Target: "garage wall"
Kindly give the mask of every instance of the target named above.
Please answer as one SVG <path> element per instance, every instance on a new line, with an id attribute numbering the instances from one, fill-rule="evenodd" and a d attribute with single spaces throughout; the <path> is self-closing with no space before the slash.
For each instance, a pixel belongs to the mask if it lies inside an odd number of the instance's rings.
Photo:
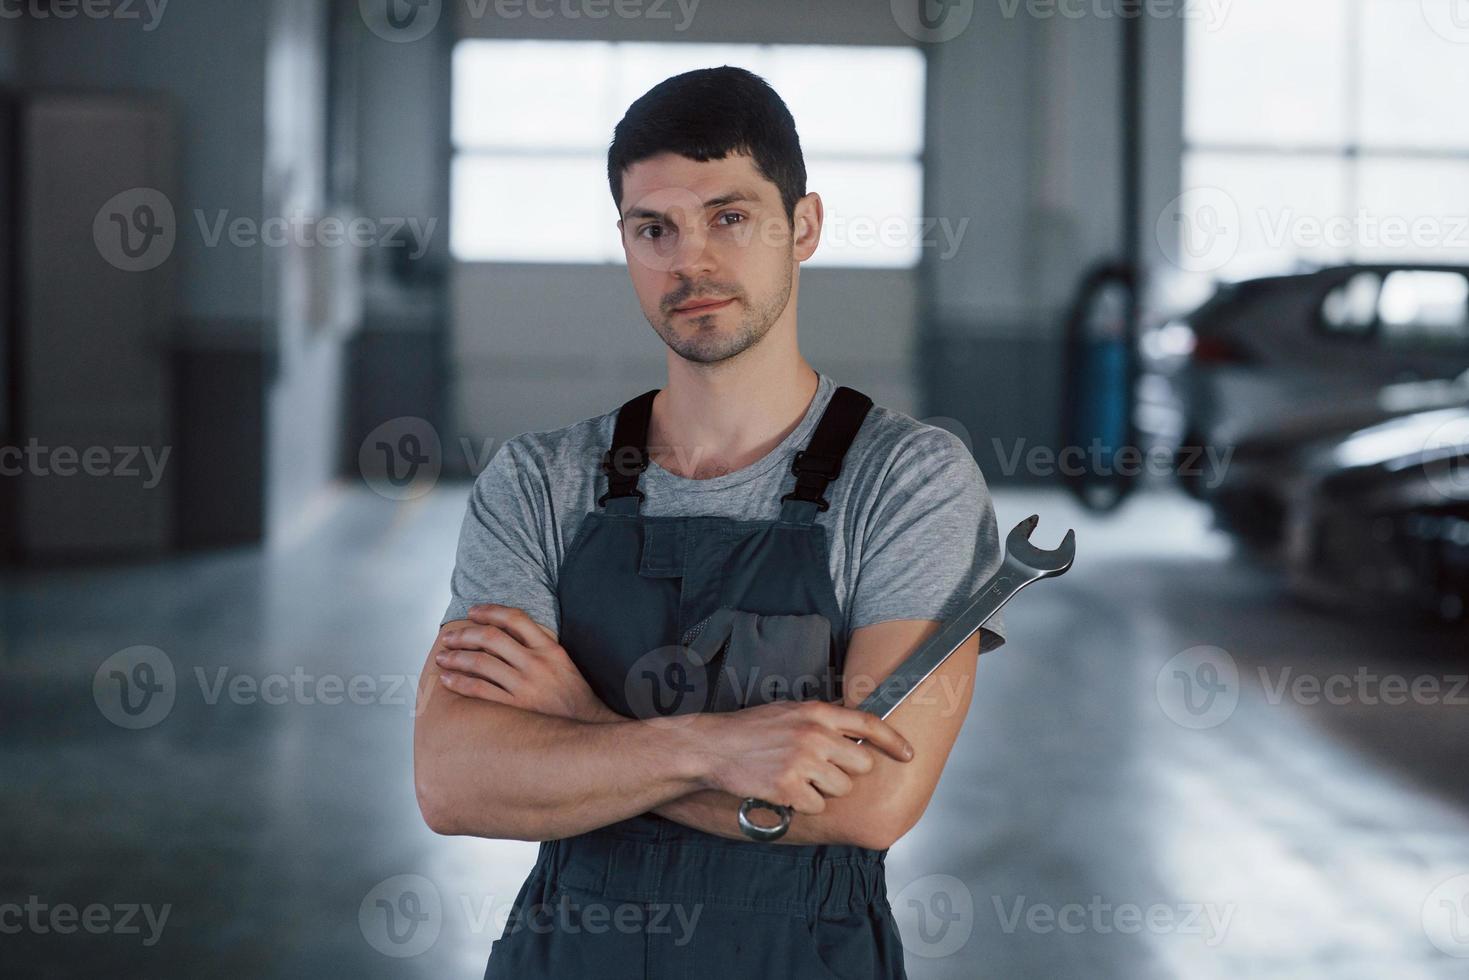
<path id="1" fill-rule="evenodd" d="M 394 418 L 419 417 L 445 433 L 446 382 L 451 376 L 444 353 L 447 339 L 448 194 L 450 57 L 453 41 L 452 23 L 445 17 L 429 35 L 413 43 L 396 43 L 364 28 L 353 35 L 350 76 L 355 106 L 349 118 L 358 144 L 351 158 L 359 211 L 366 216 L 414 222 L 418 228 L 434 230 L 421 245 L 425 254 L 410 262 L 394 261 L 393 249 L 375 249 L 366 257 L 363 326 L 350 342 L 348 353 L 348 412 L 341 456 L 348 471 L 355 476 L 360 447 L 375 427 Z"/>
<path id="2" fill-rule="evenodd" d="M 274 376 L 266 394 L 267 449 L 266 532 L 277 542 L 311 526 L 312 517 L 331 493 L 338 471 L 342 420 L 344 325 L 329 322 L 337 315 L 337 297 L 356 290 L 354 249 L 310 247 L 268 249 L 265 301 L 274 330 Z M 328 12 L 326 0 L 272 0 L 265 39 L 266 63 L 264 213 L 274 215 L 325 215 L 331 205 L 327 198 Z"/>
<path id="3" fill-rule="evenodd" d="M 214 3 L 168 4 L 155 30 L 145 31 L 140 23 L 82 18 L 29 20 L 19 23 L 25 37 L 19 69 L 27 86 L 142 91 L 165 94 L 179 115 L 181 200 L 174 204 L 180 227 L 172 260 L 177 266 L 184 331 L 201 338 L 217 337 L 221 343 L 259 341 L 263 311 L 264 262 L 260 248 L 234 248 L 225 237 L 213 246 L 197 229 L 196 209 L 211 217 L 223 209 L 231 216 L 261 216 L 265 74 L 264 45 L 266 12 L 262 3 Z"/>
<path id="4" fill-rule="evenodd" d="M 9 211 L 9 200 L 0 202 L 0 438 L 5 438 L 8 434 L 11 395 L 10 386 L 11 356 L 9 346 L 11 326 L 9 322 L 13 299 L 13 287 L 9 280 L 10 251 L 12 244 L 9 240 L 12 217 Z M 17 69 L 16 25 L 9 20 L 0 22 L 0 86 L 6 86 L 14 81 Z M 12 178 L 10 172 L 10 155 L 13 151 L 10 141 L 11 109 L 0 107 L 0 155 L 0 186 L 8 186 Z M 6 522 L 5 504 L 0 501 L 0 525 Z"/>
<path id="5" fill-rule="evenodd" d="M 953 417 L 968 430 L 984 475 L 993 483 L 1051 481 L 1053 477 L 1006 470 L 999 462 L 1021 444 L 1058 446 L 1060 429 L 1064 313 L 1076 281 L 1096 261 L 1120 257 L 1124 238 L 1121 192 L 1121 21 L 1114 17 L 1027 16 L 1024 5 L 976 5 L 973 22 L 961 36 L 930 48 L 929 165 L 926 207 L 929 214 L 970 219 L 969 232 L 955 257 L 927 265 L 919 358 L 924 414 Z M 1152 217 L 1177 193 L 1181 118 L 1182 21 L 1171 17 L 1144 22 L 1143 194 L 1139 221 L 1146 263 L 1159 260 Z"/>
<path id="6" fill-rule="evenodd" d="M 309 269 L 303 281 L 315 282 L 331 270 L 324 251 L 267 245 L 259 232 L 273 216 L 317 213 L 324 205 L 325 0 L 273 0 L 269 3 L 210 1 L 167 5 L 152 30 L 130 19 L 37 18 L 18 23 L 26 42 L 18 50 L 18 76 L 28 87 L 121 90 L 157 93 L 174 108 L 178 120 L 180 189 L 174 202 L 178 234 L 172 262 L 179 287 L 179 316 L 173 331 L 180 425 L 174 463 L 181 473 L 180 545 L 216 545 L 282 534 L 298 524 L 332 488 L 340 452 L 341 341 L 306 321 L 315 309 L 286 270 Z M 217 231 L 240 218 L 256 231 L 242 242 Z"/>
<path id="7" fill-rule="evenodd" d="M 175 117 L 177 182 L 173 201 L 177 233 L 170 263 L 176 285 L 176 317 L 171 329 L 177 423 L 170 466 L 178 480 L 177 544 L 184 547 L 256 540 L 264 533 L 263 414 L 269 332 L 265 302 L 265 257 L 261 249 L 236 247 L 225 236 L 212 243 L 200 230 L 197 215 L 261 218 L 263 201 L 265 58 L 265 12 L 260 4 L 207 3 L 169 4 L 151 31 L 139 20 L 30 18 L 15 22 L 25 42 L 19 46 L 18 79 L 28 88 L 148 92 L 169 104 Z"/>
<path id="8" fill-rule="evenodd" d="M 13 21 L 6 20 L 0 23 L 0 84 L 6 84 L 13 80 L 16 72 L 17 52 L 17 27 Z"/>

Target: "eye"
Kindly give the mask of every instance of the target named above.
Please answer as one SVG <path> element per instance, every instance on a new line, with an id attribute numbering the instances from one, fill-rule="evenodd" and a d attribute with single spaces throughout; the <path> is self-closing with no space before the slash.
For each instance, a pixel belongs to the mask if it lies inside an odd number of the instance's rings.
<path id="1" fill-rule="evenodd" d="M 655 240 L 663 236 L 663 225 L 652 223 L 640 227 L 637 231 L 637 237 L 645 239 Z M 657 232 L 657 234 L 647 234 L 651 231 Z"/>
<path id="2" fill-rule="evenodd" d="M 726 211 L 720 213 L 716 218 L 716 222 L 722 222 L 722 218 L 731 217 L 738 219 L 738 221 L 743 221 L 745 217 L 742 213 L 735 211 Z M 725 223 L 726 225 L 731 223 Z"/>

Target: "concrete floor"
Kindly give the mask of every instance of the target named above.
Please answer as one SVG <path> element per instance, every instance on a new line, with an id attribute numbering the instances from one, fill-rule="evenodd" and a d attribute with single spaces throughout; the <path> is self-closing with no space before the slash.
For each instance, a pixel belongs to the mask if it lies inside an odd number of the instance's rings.
<path id="1" fill-rule="evenodd" d="M 1042 547 L 1077 527 L 1078 564 L 1064 579 L 1031 588 L 1006 611 L 1012 641 L 982 661 L 972 710 L 924 821 L 888 855 L 890 891 L 914 978 L 1401 978 L 1469 976 L 1469 700 L 1465 636 L 1440 629 L 1369 621 L 1301 607 L 1279 597 L 1268 576 L 1238 563 L 1195 505 L 1170 495 L 1141 496 L 1106 521 L 1081 514 L 1061 495 L 1007 492 L 996 499 L 1003 530 L 1036 510 Z M 28 907 L 0 917 L 0 975 L 477 977 L 536 849 L 535 844 L 437 838 L 420 823 L 410 779 L 411 689 L 443 606 L 465 487 L 443 487 L 421 500 L 398 505 L 357 489 L 290 545 L 100 570 L 30 573 L 3 578 L 0 662 L 0 902 Z M 175 692 L 121 711 L 114 674 L 161 688 L 171 665 Z M 155 648 L 124 664 L 107 658 L 135 646 Z M 1421 693 L 1404 705 L 1390 676 Z"/>

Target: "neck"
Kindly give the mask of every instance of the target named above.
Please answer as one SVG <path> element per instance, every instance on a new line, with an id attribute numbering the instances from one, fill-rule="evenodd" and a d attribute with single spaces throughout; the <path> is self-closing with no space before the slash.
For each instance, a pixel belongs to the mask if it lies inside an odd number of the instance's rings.
<path id="1" fill-rule="evenodd" d="M 649 452 L 653 459 L 670 472 L 690 478 L 707 478 L 743 468 L 765 456 L 793 431 L 807 411 L 820 383 L 816 371 L 803 359 L 792 340 L 785 350 L 780 340 L 789 334 L 772 330 L 764 339 L 728 361 L 710 365 L 686 361 L 669 351 L 669 381 L 654 401 L 649 434 Z"/>

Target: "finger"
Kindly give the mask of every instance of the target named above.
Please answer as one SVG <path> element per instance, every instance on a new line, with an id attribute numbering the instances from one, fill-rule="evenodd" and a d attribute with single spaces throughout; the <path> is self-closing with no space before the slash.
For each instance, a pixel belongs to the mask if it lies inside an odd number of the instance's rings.
<path id="1" fill-rule="evenodd" d="M 826 808 L 826 799 L 813 787 L 808 783 L 803 782 L 801 787 L 791 794 L 789 803 L 784 804 L 796 812 L 809 815 L 821 814 Z"/>
<path id="2" fill-rule="evenodd" d="M 847 795 L 853 789 L 853 780 L 842 768 L 830 761 L 813 767 L 809 775 L 810 784 L 823 796 L 828 799 Z"/>
<path id="3" fill-rule="evenodd" d="M 493 626 L 469 626 L 461 629 L 454 635 L 447 638 L 444 645 L 448 651 L 467 650 L 482 651 L 497 654 L 507 662 L 518 667 L 523 666 L 527 653 L 525 647 L 500 628 Z"/>
<path id="4" fill-rule="evenodd" d="M 482 652 L 460 651 L 446 651 L 435 656 L 435 662 L 444 670 L 481 678 L 495 683 L 512 693 L 517 689 L 520 679 L 519 672 L 511 665 L 496 655 Z"/>
<path id="5" fill-rule="evenodd" d="M 471 607 L 468 618 L 477 623 L 493 625 L 504 630 L 525 646 L 532 649 L 552 643 L 547 631 L 543 628 L 521 609 L 495 604 L 484 604 Z"/>
<path id="6" fill-rule="evenodd" d="M 446 688 L 456 694 L 473 699 L 502 703 L 510 703 L 514 700 L 509 693 L 496 685 L 481 679 L 451 671 L 444 671 L 439 676 L 440 683 Z"/>
<path id="7" fill-rule="evenodd" d="M 827 703 L 823 703 L 823 707 L 828 708 L 826 723 L 837 730 L 861 739 L 879 749 L 898 761 L 910 761 L 915 751 L 910 742 L 887 722 L 868 712 Z"/>
<path id="8" fill-rule="evenodd" d="M 865 744 L 859 744 L 843 736 L 833 736 L 832 741 L 827 750 L 827 758 L 831 764 L 838 766 L 845 772 L 854 775 L 866 774 L 874 768 L 876 759 L 875 752 Z"/>
<path id="9" fill-rule="evenodd" d="M 441 629 L 437 639 L 438 646 L 442 648 L 477 648 L 484 634 L 478 632 L 488 628 L 471 622 L 465 622 Z M 472 637 L 466 637 L 466 631 L 475 631 Z"/>

